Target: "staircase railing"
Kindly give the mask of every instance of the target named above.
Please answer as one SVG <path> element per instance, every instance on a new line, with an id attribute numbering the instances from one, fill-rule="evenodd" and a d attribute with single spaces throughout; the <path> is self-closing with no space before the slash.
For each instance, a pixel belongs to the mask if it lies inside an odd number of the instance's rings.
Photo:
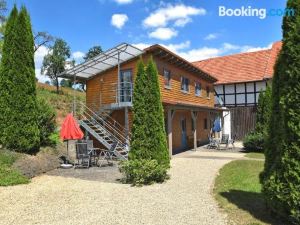
<path id="1" fill-rule="evenodd" d="M 128 131 L 128 136 L 125 135 L 122 130 L 122 126 L 123 125 L 119 124 L 116 126 L 110 121 L 109 120 L 104 118 L 96 113 L 88 107 L 83 103 L 82 102 L 78 102 L 77 110 L 80 117 L 84 117 L 84 118 L 89 120 L 93 119 L 101 128 L 105 129 L 107 133 L 108 133 L 118 141 L 124 146 L 126 145 L 128 146 L 130 142 L 130 135 Z M 115 124 L 119 123 L 116 121 L 108 115 L 110 119 L 110 120 L 115 121 Z M 80 119 L 82 118 L 77 118 Z"/>
<path id="2" fill-rule="evenodd" d="M 127 137 L 130 141 L 131 137 L 131 132 L 128 130 L 116 120 L 108 113 L 103 110 L 99 110 L 96 112 L 94 112 L 98 115 L 103 118 L 106 122 L 107 123 L 111 126 L 115 128 L 119 133 L 123 133 L 126 136 L 127 133 Z M 96 106 L 97 105 L 93 104 L 93 108 L 96 108 Z"/>

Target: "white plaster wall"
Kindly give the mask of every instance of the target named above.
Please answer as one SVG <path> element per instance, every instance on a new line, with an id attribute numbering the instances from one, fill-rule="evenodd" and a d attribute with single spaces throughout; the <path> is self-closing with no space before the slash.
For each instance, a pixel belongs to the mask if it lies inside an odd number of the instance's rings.
<path id="1" fill-rule="evenodd" d="M 225 134 L 229 134 L 229 139 L 231 139 L 231 118 L 230 111 L 224 111 L 223 114 L 224 121 L 223 128 L 223 133 Z M 224 107 L 223 109 L 225 109 Z"/>

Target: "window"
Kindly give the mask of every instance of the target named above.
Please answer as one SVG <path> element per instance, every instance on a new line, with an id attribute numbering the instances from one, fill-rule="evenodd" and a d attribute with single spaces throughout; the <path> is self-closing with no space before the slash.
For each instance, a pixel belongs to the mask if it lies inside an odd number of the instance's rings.
<path id="1" fill-rule="evenodd" d="M 185 92 L 189 92 L 189 79 L 184 77 L 181 77 L 181 90 Z"/>
<path id="2" fill-rule="evenodd" d="M 206 88 L 206 97 L 209 98 L 210 98 L 210 89 L 208 85 Z"/>
<path id="3" fill-rule="evenodd" d="M 171 88 L 171 75 L 170 71 L 169 71 L 165 69 L 164 68 L 163 74 L 164 72 L 164 86 L 168 88 Z"/>
<path id="4" fill-rule="evenodd" d="M 128 70 L 122 70 L 120 74 L 120 83 L 119 100 L 121 102 L 131 102 L 132 98 L 132 70 L 130 69 Z"/>
<path id="5" fill-rule="evenodd" d="M 206 118 L 204 120 L 204 128 L 205 130 L 208 129 L 208 122 Z"/>
<path id="6" fill-rule="evenodd" d="M 197 96 L 201 96 L 201 84 L 199 82 L 195 82 L 195 95 Z"/>

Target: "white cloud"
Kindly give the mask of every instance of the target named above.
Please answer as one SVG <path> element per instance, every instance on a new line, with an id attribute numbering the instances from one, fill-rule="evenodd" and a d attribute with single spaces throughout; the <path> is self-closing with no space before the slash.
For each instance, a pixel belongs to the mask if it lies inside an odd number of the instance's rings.
<path id="1" fill-rule="evenodd" d="M 151 46 L 152 44 L 141 43 L 137 43 L 135 44 L 131 44 L 134 46 L 142 50 L 147 48 Z"/>
<path id="2" fill-rule="evenodd" d="M 111 23 L 112 25 L 119 29 L 123 29 L 122 28 L 128 20 L 128 16 L 125 14 L 114 14 L 113 16 L 112 14 Z"/>
<path id="3" fill-rule="evenodd" d="M 186 41 L 178 44 L 167 44 L 169 45 L 161 44 L 161 45 L 173 52 L 177 52 L 179 50 L 185 49 L 190 47 L 190 41 Z M 143 43 L 137 43 L 135 44 L 132 45 L 138 48 L 142 50 L 151 46 L 153 44 Z"/>
<path id="4" fill-rule="evenodd" d="M 183 27 L 188 23 L 192 21 L 192 19 L 188 17 L 186 18 L 182 18 L 175 21 L 174 26 L 181 27 Z"/>
<path id="5" fill-rule="evenodd" d="M 217 34 L 213 33 L 209 34 L 203 39 L 206 40 L 212 40 L 217 38 L 219 36 Z"/>
<path id="6" fill-rule="evenodd" d="M 121 4 L 129 4 L 133 2 L 133 0 L 114 0 L 116 3 Z"/>
<path id="7" fill-rule="evenodd" d="M 252 52 L 264 50 L 272 48 L 273 43 L 271 43 L 267 46 L 263 47 L 259 47 L 247 46 L 249 45 L 243 46 L 243 47 L 242 51 L 245 52 Z"/>
<path id="8" fill-rule="evenodd" d="M 162 45 L 165 47 L 169 49 L 170 51 L 175 52 L 179 51 L 180 50 L 185 49 L 190 47 L 190 41 L 186 41 L 178 44 L 174 44 Z"/>
<path id="9" fill-rule="evenodd" d="M 154 38 L 162 40 L 168 40 L 172 38 L 173 37 L 177 36 L 177 31 L 171 28 L 157 28 L 157 29 L 150 33 L 149 32 L 149 36 L 150 38 Z"/>
<path id="10" fill-rule="evenodd" d="M 77 51 L 72 53 L 72 57 L 76 60 L 81 60 L 84 56 L 86 54 L 80 51 Z"/>
<path id="11" fill-rule="evenodd" d="M 202 48 L 193 49 L 188 51 L 182 52 L 177 52 L 177 54 L 189 61 L 192 61 L 190 62 L 201 60 L 218 56 L 222 54 L 223 52 L 222 48 L 219 49 L 217 48 L 202 47 Z"/>
<path id="12" fill-rule="evenodd" d="M 143 23 L 145 27 L 161 27 L 165 26 L 171 21 L 175 21 L 174 25 L 177 26 L 183 26 L 187 23 L 191 21 L 191 16 L 200 15 L 204 15 L 206 14 L 206 10 L 202 8 L 196 8 L 191 6 L 187 6 L 183 4 L 171 5 L 173 4 L 169 4 L 166 6 L 158 9 L 152 13 L 146 18 L 144 19 Z"/>

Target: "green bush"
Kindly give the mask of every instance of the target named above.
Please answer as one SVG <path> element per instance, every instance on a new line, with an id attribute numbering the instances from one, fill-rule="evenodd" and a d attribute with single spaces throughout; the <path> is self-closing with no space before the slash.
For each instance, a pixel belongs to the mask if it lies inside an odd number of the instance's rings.
<path id="1" fill-rule="evenodd" d="M 260 133 L 254 132 L 250 132 L 252 133 L 247 134 L 244 139 L 243 142 L 244 148 L 248 151 L 263 151 L 264 145 L 264 135 Z"/>
<path id="2" fill-rule="evenodd" d="M 40 98 L 38 98 L 37 110 L 38 114 L 38 125 L 40 132 L 40 142 L 41 146 L 49 146 L 57 144 L 58 140 L 58 135 L 59 134 L 55 133 L 56 129 L 56 114 L 54 110 L 44 99 Z"/>
<path id="3" fill-rule="evenodd" d="M 161 183 L 165 180 L 169 178 L 168 174 L 167 173 L 167 168 L 163 166 L 158 164 L 159 163 L 155 160 L 149 160 L 144 159 L 140 160 L 133 160 L 125 161 L 121 162 L 120 167 L 120 172 L 121 172 L 126 176 L 123 180 L 124 183 L 130 183 L 137 186 L 146 185 L 151 184 L 155 182 Z"/>
<path id="4" fill-rule="evenodd" d="M 299 34 L 300 26 L 300 0 L 288 0 L 286 8 L 292 9 L 296 12 L 294 16 L 284 16 L 282 25 L 283 41 L 281 50 L 274 68 L 274 75 L 272 81 L 272 105 L 268 133 L 268 138 L 266 142 L 265 155 L 266 157 L 264 170 L 260 177 L 262 184 L 262 190 L 268 206 L 274 214 L 286 219 L 295 224 L 300 225 L 300 130 L 300 97 L 299 93 L 300 87 L 300 32 Z"/>

